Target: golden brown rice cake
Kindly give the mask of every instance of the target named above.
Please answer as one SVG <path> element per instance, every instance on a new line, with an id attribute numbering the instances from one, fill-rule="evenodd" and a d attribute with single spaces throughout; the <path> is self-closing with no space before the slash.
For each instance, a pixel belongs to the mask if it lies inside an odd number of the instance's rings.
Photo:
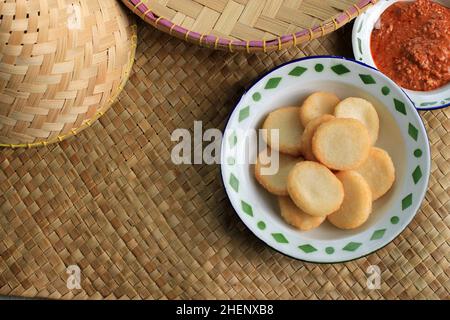
<path id="1" fill-rule="evenodd" d="M 304 127 L 312 120 L 326 114 L 334 115 L 335 106 L 341 101 L 335 94 L 327 92 L 316 92 L 307 97 L 300 108 L 299 116 L 301 122 Z"/>
<path id="2" fill-rule="evenodd" d="M 368 132 L 364 125 L 359 121 L 354 119 L 336 118 L 322 124 L 317 128 L 312 140 L 312 148 L 314 156 L 323 164 L 331 169 L 338 170 L 349 170 L 357 168 L 367 159 L 371 145 Z"/>
<path id="3" fill-rule="evenodd" d="M 354 171 L 344 171 L 337 173 L 337 177 L 342 183 L 344 190 L 344 201 L 338 210 L 327 217 L 328 221 L 340 229 L 353 229 L 362 225 L 368 218 L 372 210 L 372 196 L 369 185 L 361 175 Z"/>
<path id="4" fill-rule="evenodd" d="M 325 216 L 337 210 L 340 206 L 344 197 L 344 192 L 342 184 L 330 170 L 324 166 L 318 163 L 309 161 L 303 161 L 295 165 L 288 175 L 287 189 L 290 196 L 294 203 L 302 210 L 306 213 L 315 216 Z"/>
<path id="5" fill-rule="evenodd" d="M 265 120 L 262 128 L 267 130 L 267 134 L 263 135 L 265 141 L 272 149 L 276 149 L 283 153 L 298 157 L 301 153 L 301 137 L 304 129 L 298 117 L 299 107 L 282 107 L 270 113 Z M 277 147 L 276 144 L 272 139 L 271 130 L 278 129 L 279 131 L 279 142 Z"/>
<path id="6" fill-rule="evenodd" d="M 303 231 L 307 231 L 313 229 L 317 227 L 324 221 L 326 217 L 312 216 L 304 212 L 294 204 L 290 197 L 286 196 L 278 197 L 278 201 L 281 215 L 286 222 L 298 229 Z"/>

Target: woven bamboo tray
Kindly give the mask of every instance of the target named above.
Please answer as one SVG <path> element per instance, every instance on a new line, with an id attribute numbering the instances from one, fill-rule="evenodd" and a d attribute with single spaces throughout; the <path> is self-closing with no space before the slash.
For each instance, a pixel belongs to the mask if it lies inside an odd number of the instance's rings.
<path id="1" fill-rule="evenodd" d="M 334 31 L 347 23 L 379 0 L 122 0 L 128 7 L 142 19 L 156 28 L 182 39 L 207 47 L 232 51 L 247 51 L 247 52 L 280 50 L 312 40 Z"/>
<path id="2" fill-rule="evenodd" d="M 449 240 L 450 184 L 450 108 L 421 113 L 429 134 L 433 162 L 429 189 L 420 211 L 407 229 L 388 246 L 369 256 L 345 264 L 321 265 L 301 262 L 277 253 L 256 238 L 241 222 L 232 208 L 221 185 L 219 166 L 197 165 L 175 166 L 170 160 L 172 131 L 177 128 L 192 129 L 194 120 L 203 120 L 203 128 L 224 128 L 227 117 L 245 89 L 259 75 L 279 64 L 309 54 L 350 54 L 351 50 L 341 44 L 350 44 L 350 29 L 346 28 L 297 48 L 265 54 L 248 55 L 209 50 L 179 40 L 142 24 L 137 28 L 140 41 L 130 79 L 116 104 L 88 129 L 61 143 L 41 148 L 0 150 L 0 295 L 70 299 L 75 297 L 84 299 L 195 298 L 305 298 L 314 299 L 447 298 L 450 290 Z M 367 290 L 366 268 L 376 263 L 382 271 L 381 289 Z M 81 289 L 69 290 L 66 285 L 67 278 L 66 267 L 75 264 L 81 269 Z"/>
<path id="3" fill-rule="evenodd" d="M 0 147 L 32 147 L 60 141 L 79 132 L 89 126 L 108 109 L 115 100 L 126 82 L 133 62 L 136 45 L 136 29 L 133 19 L 117 0 L 83 0 L 51 1 L 6 0 L 0 2 Z"/>

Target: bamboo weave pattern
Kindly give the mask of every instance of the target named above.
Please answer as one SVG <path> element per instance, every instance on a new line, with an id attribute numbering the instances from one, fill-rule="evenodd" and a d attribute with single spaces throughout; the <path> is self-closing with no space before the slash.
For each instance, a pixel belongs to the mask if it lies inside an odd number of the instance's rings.
<path id="1" fill-rule="evenodd" d="M 7 0 L 0 2 L 0 145 L 31 146 L 60 141 L 88 126 L 106 111 L 122 88 L 130 70 L 134 55 L 136 39 L 133 20 L 116 0 L 70 0 L 66 1 L 34 0 Z"/>
<path id="2" fill-rule="evenodd" d="M 194 121 L 203 121 L 203 129 L 214 128 L 224 129 L 227 117 L 244 92 L 258 76 L 280 64 L 307 55 L 349 55 L 349 29 L 345 28 L 300 47 L 266 54 L 244 54 L 210 50 L 180 41 L 142 23 L 139 28 L 140 40 L 130 78 L 117 102 L 91 127 L 65 141 L 42 148 L 22 149 L 0 148 L 0 294 L 50 298 L 113 299 L 117 298 L 192 299 L 209 298 L 230 299 L 363 299 L 448 298 L 450 290 L 449 238 L 450 184 L 450 108 L 421 113 L 429 136 L 433 161 L 428 192 L 419 212 L 409 226 L 388 246 L 366 257 L 342 264 L 326 265 L 306 263 L 289 258 L 272 250 L 248 231 L 232 208 L 222 187 L 219 165 L 176 166 L 171 161 L 171 133 L 177 128 L 193 129 Z M 382 271 L 381 288 L 373 291 L 367 288 L 367 266 L 377 264 Z M 66 267 L 77 264 L 81 271 L 81 289 L 68 290 Z"/>

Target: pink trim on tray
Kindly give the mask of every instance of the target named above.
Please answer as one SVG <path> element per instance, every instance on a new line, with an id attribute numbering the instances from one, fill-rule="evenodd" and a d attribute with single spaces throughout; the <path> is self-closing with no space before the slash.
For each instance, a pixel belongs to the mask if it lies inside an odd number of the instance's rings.
<path id="1" fill-rule="evenodd" d="M 165 27 L 173 33 L 173 31 L 185 35 L 185 41 L 190 37 L 206 45 L 214 45 L 214 49 L 218 46 L 229 47 L 230 51 L 232 51 L 232 47 L 253 47 L 263 48 L 275 46 L 281 46 L 284 44 L 295 40 L 294 35 L 297 39 L 311 32 L 311 38 L 318 30 L 323 33 L 323 25 L 316 25 L 309 29 L 303 29 L 295 33 L 287 35 L 283 35 L 274 39 L 266 41 L 258 40 L 251 40 L 249 41 L 225 39 L 210 35 L 203 35 L 197 32 L 192 31 L 175 24 L 171 21 L 162 17 L 159 17 L 152 12 L 141 0 L 127 0 L 132 4 L 135 9 L 139 10 L 141 14 L 147 12 L 144 18 L 146 18 L 151 22 Z M 357 9 L 362 9 L 370 3 L 374 4 L 378 0 L 362 0 L 345 11 L 335 16 L 333 20 L 336 22 L 337 26 L 348 19 L 353 15 L 361 11 Z"/>

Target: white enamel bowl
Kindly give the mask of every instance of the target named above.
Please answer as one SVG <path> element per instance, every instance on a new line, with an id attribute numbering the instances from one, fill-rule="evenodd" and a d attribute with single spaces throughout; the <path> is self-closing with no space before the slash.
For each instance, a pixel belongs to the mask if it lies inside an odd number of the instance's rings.
<path id="1" fill-rule="evenodd" d="M 351 260 L 367 255 L 387 245 L 405 229 L 417 212 L 426 192 L 430 169 L 430 154 L 426 131 L 414 106 L 404 92 L 392 81 L 377 70 L 353 60 L 337 57 L 310 57 L 288 63 L 276 68 L 256 82 L 242 97 L 230 117 L 225 131 L 221 152 L 221 166 L 223 182 L 229 198 L 236 212 L 251 232 L 271 247 L 289 256 L 302 260 L 319 263 L 333 263 Z M 388 151 L 392 158 L 396 169 L 396 180 L 391 190 L 385 195 L 374 203 L 374 209 L 368 221 L 358 229 L 347 231 L 338 229 L 326 222 L 316 229 L 308 232 L 299 231 L 286 224 L 280 216 L 275 196 L 271 195 L 259 186 L 253 175 L 253 165 L 250 164 L 257 154 L 255 137 L 251 133 L 258 129 L 268 113 L 282 106 L 297 105 L 311 93 L 320 90 L 334 92 L 341 98 L 352 96 L 362 97 L 372 102 L 377 110 L 380 120 L 380 134 L 376 145 Z"/>

